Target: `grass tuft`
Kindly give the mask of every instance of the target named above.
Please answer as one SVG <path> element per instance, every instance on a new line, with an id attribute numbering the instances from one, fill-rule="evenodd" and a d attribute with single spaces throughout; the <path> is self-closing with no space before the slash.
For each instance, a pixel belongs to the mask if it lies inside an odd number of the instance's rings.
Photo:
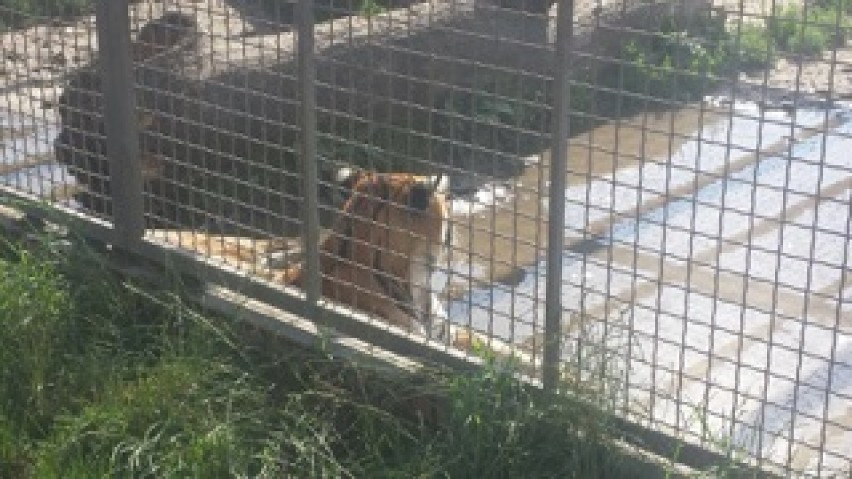
<path id="1" fill-rule="evenodd" d="M 391 378 L 366 367 L 334 360 L 320 350 L 301 350 L 188 306 L 181 292 L 186 287 L 175 280 L 160 289 L 143 288 L 111 273 L 100 256 L 75 243 L 66 254 L 55 251 L 47 237 L 41 247 L 29 250 L 10 243 L 0 261 L 0 376 L 0 477 L 31 478 L 153 477 L 526 477 L 628 477 L 613 451 L 608 414 L 590 406 L 566 402 L 543 402 L 537 392 L 517 382 L 510 373 L 494 366 L 475 374 L 430 373 L 424 378 Z M 445 405 L 435 417 L 436 403 Z"/>

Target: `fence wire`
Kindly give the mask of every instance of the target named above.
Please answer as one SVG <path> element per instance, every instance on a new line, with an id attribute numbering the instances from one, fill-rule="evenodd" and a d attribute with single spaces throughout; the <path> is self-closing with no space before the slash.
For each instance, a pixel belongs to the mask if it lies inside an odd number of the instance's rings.
<path id="1" fill-rule="evenodd" d="M 177 247 L 273 283 L 289 282 L 412 334 L 403 343 L 429 340 L 472 356 L 513 356 L 525 374 L 557 384 L 591 385 L 618 414 L 638 423 L 749 461 L 781 475 L 827 477 L 849 473 L 852 459 L 852 286 L 848 284 L 852 190 L 852 49 L 849 45 L 852 5 L 845 1 L 629 0 L 437 0 L 317 0 L 303 4 L 282 0 L 142 0 L 129 3 L 130 47 L 123 52 L 103 47 L 116 39 L 99 39 L 94 3 L 30 0 L 0 5 L 0 182 L 7 194 L 42 200 L 118 226 L 144 220 L 146 241 Z M 107 107 L 102 64 L 123 53 L 133 61 L 135 89 L 123 99 L 133 112 L 119 128 L 134 143 L 125 159 L 107 152 L 107 132 L 118 128 Z M 132 172 L 142 174 L 144 219 L 128 218 L 111 186 Z M 313 284 L 291 268 L 305 263 L 306 250 L 321 277 Z M 565 9 L 562 36 L 557 31 L 559 6 Z"/>

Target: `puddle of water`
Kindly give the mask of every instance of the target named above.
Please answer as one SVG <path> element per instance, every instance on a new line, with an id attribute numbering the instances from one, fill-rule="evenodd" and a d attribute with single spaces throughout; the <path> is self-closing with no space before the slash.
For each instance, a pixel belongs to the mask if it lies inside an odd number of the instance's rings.
<path id="1" fill-rule="evenodd" d="M 16 137 L 6 140 L 0 144 L 0 151 L 7 149 L 9 153 L 4 153 L 0 158 L 0 164 L 7 165 L 11 165 L 25 161 L 29 158 L 40 157 L 50 157 L 53 153 L 53 148 L 52 143 L 57 133 L 56 129 L 47 131 L 41 130 L 24 137 Z"/>
<path id="2" fill-rule="evenodd" d="M 631 242 L 636 237 L 640 247 L 659 250 L 662 235 L 648 235 L 650 231 L 659 230 L 664 219 L 672 226 L 687 230 L 691 229 L 693 198 L 698 204 L 700 218 L 694 226 L 697 232 L 719 237 L 718 219 L 700 214 L 720 211 L 724 195 L 725 209 L 745 214 L 750 213 L 752 178 L 755 174 L 755 158 L 750 158 L 733 171 L 729 168 L 727 182 L 713 177 L 726 172 L 725 166 L 740 161 L 736 149 L 732 151 L 724 145 L 730 133 L 731 143 L 740 149 L 755 150 L 758 145 L 758 122 L 751 118 L 735 118 L 729 129 L 726 120 L 705 127 L 699 140 L 686 141 L 672 156 L 670 163 L 658 158 L 641 165 L 618 170 L 612 178 L 598 177 L 589 183 L 570 185 L 567 192 L 566 225 L 579 225 L 605 222 L 606 227 L 596 228 L 607 234 L 606 242 Z M 770 187 L 784 187 L 784 181 L 779 181 L 777 173 L 784 173 L 785 158 L 775 156 L 761 159 L 757 167 L 759 206 L 755 209 L 759 215 L 774 217 L 779 214 L 780 202 L 770 200 L 778 196 Z M 797 178 L 788 185 L 788 197 L 815 192 L 815 176 L 820 168 L 817 160 L 791 162 L 791 172 Z M 705 186 L 684 193 L 685 199 L 664 202 L 658 207 L 645 209 L 644 205 L 659 199 L 666 200 L 667 183 L 669 191 L 692 186 L 697 175 L 707 175 L 711 180 Z M 790 126 L 767 124 L 763 128 L 761 145 L 768 145 L 779 141 L 790 134 Z M 822 140 L 820 135 L 793 146 L 793 157 L 811 157 Z M 824 115 L 820 112 L 801 112 L 798 116 L 798 134 L 805 127 L 821 126 Z M 831 184 L 835 176 L 844 172 L 841 168 L 823 174 L 823 184 Z M 625 216 L 625 220 L 613 222 L 610 236 L 610 220 L 613 214 Z M 507 250 L 496 252 L 501 261 L 507 260 Z M 845 148 L 844 142 L 834 142 L 828 148 Z M 637 219 L 632 216 L 638 205 L 641 212 Z M 689 251 L 669 251 L 685 257 Z M 470 248 L 486 257 L 483 248 Z M 728 223 L 744 218 L 731 215 Z M 731 234 L 731 227 L 723 225 L 724 233 Z M 465 234 L 463 223 L 455 232 Z"/>
<path id="3" fill-rule="evenodd" d="M 51 124 L 45 125 L 41 122 L 24 117 L 14 117 L 7 112 L 0 112 L 0 173 L 0 183 L 20 189 L 32 194 L 49 197 L 53 189 L 68 181 L 69 176 L 63 166 L 52 164 L 53 158 L 53 140 L 58 134 L 57 126 Z"/>
<path id="4" fill-rule="evenodd" d="M 611 214 L 631 214 L 639 205 L 648 204 L 650 199 L 665 202 L 667 196 L 675 194 L 691 195 L 696 176 L 723 176 L 733 164 L 735 172 L 745 156 L 743 168 L 753 163 L 751 152 L 777 143 L 790 135 L 792 129 L 787 125 L 764 122 L 762 130 L 757 118 L 734 117 L 731 123 L 723 119 L 704 128 L 699 134 L 693 132 L 692 137 L 701 138 L 685 142 L 669 157 L 656 158 L 644 164 L 618 170 L 616 174 L 604 179 L 569 187 L 567 191 L 566 225 L 580 225 L 589 224 L 591 230 L 599 230 L 609 225 Z M 819 112 L 802 112 L 797 118 L 798 126 L 794 133 L 800 136 L 803 127 L 816 127 L 822 124 L 823 114 Z M 779 121 L 784 118 L 773 114 L 770 120 Z M 587 202 L 595 207 L 586 208 Z M 737 110 L 742 114 L 749 110 Z"/>
<path id="5" fill-rule="evenodd" d="M 763 150 L 791 135 L 789 119 L 783 111 L 766 111 L 762 130 L 759 123 L 759 112 L 753 104 L 744 103 L 736 106 L 737 115 L 730 126 L 725 116 L 715 111 L 702 111 L 695 107 L 672 113 L 639 115 L 599 127 L 572 139 L 568 159 L 569 171 L 566 212 L 566 224 L 569 244 L 579 240 L 584 231 L 596 236 L 608 233 L 611 214 L 634 215 L 637 202 L 645 207 L 653 206 L 648 200 L 653 199 L 663 205 L 666 199 L 666 183 L 671 196 L 690 196 L 697 170 L 702 177 L 701 182 L 708 184 L 713 181 L 712 175 L 723 176 L 727 157 L 731 162 L 754 163 L 744 152 L 757 149 L 759 134 Z M 493 262 L 482 262 L 485 274 L 480 280 L 495 278 L 499 281 L 516 275 L 518 266 L 534 264 L 546 247 L 547 209 L 547 171 L 550 161 L 549 151 L 527 159 L 528 169 L 512 183 L 498 185 L 506 188 L 505 194 L 495 194 L 495 186 L 487 186 L 478 192 L 479 198 L 455 200 L 452 208 L 459 218 L 455 247 L 463 251 L 475 251 L 484 258 L 498 258 Z M 795 135 L 802 135 L 802 127 L 820 126 L 824 117 L 818 111 L 803 111 L 798 114 Z M 743 168 L 734 163 L 733 170 Z"/>
<path id="6" fill-rule="evenodd" d="M 0 183 L 42 198 L 53 198 L 58 193 L 67 188 L 73 188 L 75 184 L 74 178 L 68 173 L 67 169 L 64 165 L 52 164 L 44 164 L 33 167 L 23 169 L 0 177 Z"/>
<path id="7" fill-rule="evenodd" d="M 509 183 L 499 185 L 506 187 L 505 195 L 495 195 L 488 186 L 481 191 L 479 201 L 464 199 L 454 202 L 454 212 L 462 213 L 457 218 L 454 246 L 463 255 L 470 250 L 481 258 L 494 258 L 495 261 L 482 260 L 477 262 L 482 268 L 482 275 L 477 277 L 477 281 L 495 280 L 502 283 L 515 283 L 517 277 L 526 275 L 520 267 L 536 263 L 546 247 L 547 215 L 547 172 L 550 162 L 550 153 L 546 151 L 541 154 L 524 160 L 528 166 L 520 177 Z M 623 119 L 618 125 L 610 124 L 603 125 L 572 139 L 568 156 L 569 170 L 574 173 L 567 179 L 574 191 L 583 192 L 588 179 L 611 176 L 612 172 L 637 167 L 642 157 L 659 157 L 667 155 L 670 148 L 676 152 L 701 125 L 721 118 L 718 114 L 705 111 L 703 116 L 697 107 L 663 115 L 648 114 Z M 572 219 L 568 223 L 569 230 L 583 224 Z M 458 283 L 455 289 L 462 290 L 467 285 Z M 586 196 L 581 194 L 583 205 Z"/>
<path id="8" fill-rule="evenodd" d="M 754 430 L 745 425 L 764 421 L 763 454 L 783 463 L 788 442 L 775 433 L 789 433 L 790 422 L 796 418 L 796 441 L 812 441 L 820 431 L 819 423 L 809 424 L 806 416 L 822 417 L 829 374 L 834 397 L 852 394 L 852 380 L 841 378 L 852 370 L 852 308 L 840 304 L 843 256 L 852 254 L 852 243 L 845 235 L 852 184 L 852 115 L 840 111 L 823 149 L 823 135 L 809 136 L 804 129 L 823 126 L 824 111 L 799 111 L 789 157 L 785 138 L 791 135 L 790 125 L 765 123 L 761 132 L 757 118 L 735 118 L 706 125 L 698 140 L 685 141 L 670 155 L 615 170 L 569 186 L 566 220 L 568 226 L 595 225 L 603 247 L 582 254 L 566 250 L 562 264 L 566 280 L 562 300 L 568 311 L 585 311 L 589 325 L 571 335 L 620 357 L 626 390 L 635 391 L 629 399 L 645 405 L 658 420 L 689 430 L 701 426 L 688 420 L 692 412 L 676 413 L 684 404 L 707 405 L 710 428 L 728 434 L 723 418 L 734 412 L 744 422 L 732 431 L 742 447 L 753 446 Z M 542 329 L 544 278 L 545 264 L 540 260 L 527 267 L 525 277 L 514 289 L 498 286 L 477 289 L 447 307 L 451 320 L 518 342 Z M 852 413 L 835 402 L 829 408 L 829 419 L 852 425 Z M 840 457 L 852 455 L 852 434 L 843 432 L 835 450 Z M 732 411 L 734 388 L 756 397 L 765 396 L 775 407 L 739 395 L 740 404 Z M 587 354 L 569 341 L 565 354 L 575 360 Z M 829 368 L 827 355 L 833 340 L 837 345 L 836 364 Z M 768 365 L 766 343 L 771 328 L 774 347 Z M 758 159 L 748 151 L 777 145 Z M 839 313 L 843 319 L 836 334 L 831 328 Z M 779 245 L 779 228 L 784 215 L 783 243 Z M 809 386 L 796 387 L 795 374 L 799 365 L 800 382 Z M 780 112 L 770 115 L 776 122 L 787 118 Z M 772 375 L 768 390 L 763 391 L 766 374 Z M 626 317 L 617 318 L 619 309 L 628 311 Z M 698 379 L 682 378 L 680 370 Z M 818 298 L 812 291 L 826 291 Z"/>
<path id="9" fill-rule="evenodd" d="M 0 157 L 0 164 L 8 165 L 23 161 L 28 157 L 38 157 L 53 154 L 53 141 L 59 133 L 58 127 L 54 124 L 22 117 L 13 116 L 6 112 L 0 112 L 0 149 L 3 153 Z"/>
<path id="10" fill-rule="evenodd" d="M 57 125 L 24 116 L 16 115 L 8 111 L 0 111 L 0 128 L 3 132 L 0 142 L 0 183 L 42 198 L 59 198 L 65 205 L 70 203 L 64 192 L 73 190 L 76 183 L 68 171 L 66 166 L 54 163 L 53 152 L 53 142 L 59 132 Z"/>

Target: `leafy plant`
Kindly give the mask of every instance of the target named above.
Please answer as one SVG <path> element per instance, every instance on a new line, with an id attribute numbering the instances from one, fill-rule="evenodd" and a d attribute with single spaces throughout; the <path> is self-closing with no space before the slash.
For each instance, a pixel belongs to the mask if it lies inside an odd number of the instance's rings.
<path id="1" fill-rule="evenodd" d="M 735 55 L 734 60 L 740 69 L 749 70 L 767 68 L 772 65 L 777 54 L 776 47 L 771 36 L 767 34 L 765 27 L 753 24 L 743 24 L 736 36 L 737 31 L 732 33 L 732 37 L 729 41 L 729 54 Z"/>
<path id="2" fill-rule="evenodd" d="M 366 17 L 370 17 L 384 13 L 388 9 L 383 5 L 381 4 L 379 0 L 360 0 L 360 5 L 358 11 L 361 15 Z"/>
<path id="3" fill-rule="evenodd" d="M 846 13 L 852 13 L 852 0 L 817 0 L 813 3 L 816 7 L 837 12 Z"/>
<path id="4" fill-rule="evenodd" d="M 787 7 L 781 11 L 780 15 L 769 20 L 767 26 L 772 41 L 781 51 L 809 56 L 813 56 L 834 45 L 844 43 L 852 26 L 852 21 L 847 15 L 852 7 L 844 0 L 828 0 L 810 5 L 806 10 L 800 6 L 792 5 Z"/>

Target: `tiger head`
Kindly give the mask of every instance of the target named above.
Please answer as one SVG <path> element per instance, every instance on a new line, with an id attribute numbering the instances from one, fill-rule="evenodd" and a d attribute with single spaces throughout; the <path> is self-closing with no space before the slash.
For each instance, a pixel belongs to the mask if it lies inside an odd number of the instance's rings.
<path id="1" fill-rule="evenodd" d="M 372 304 L 367 307 L 393 323 L 424 333 L 434 328 L 433 317 L 440 316 L 436 293 L 432 288 L 432 278 L 445 245 L 450 241 L 449 208 L 444 177 L 419 176 L 402 173 L 377 174 L 364 172 L 350 175 L 351 195 L 344 205 L 332 239 L 321 253 L 321 269 L 326 275 L 349 270 L 365 289 L 372 290 L 372 298 L 382 304 Z M 329 284 L 333 289 L 340 284 Z"/>
<path id="2" fill-rule="evenodd" d="M 340 182 L 352 193 L 344 204 L 334 235 L 345 240 L 330 251 L 325 251 L 346 260 L 388 272 L 399 278 L 407 278 L 412 261 L 421 260 L 435 254 L 449 241 L 447 185 L 444 177 L 420 176 L 404 173 L 343 172 L 344 179 Z"/>
<path id="3" fill-rule="evenodd" d="M 335 225 L 320 247 L 320 269 L 322 276 L 322 295 L 381 316 L 392 323 L 422 332 L 429 328 L 437 300 L 431 287 L 432 274 L 445 245 L 450 240 L 449 213 L 446 182 L 435 177 L 396 173 L 347 172 L 339 181 L 348 194 Z M 303 287 L 303 269 L 296 267 L 285 273 L 284 282 Z"/>

